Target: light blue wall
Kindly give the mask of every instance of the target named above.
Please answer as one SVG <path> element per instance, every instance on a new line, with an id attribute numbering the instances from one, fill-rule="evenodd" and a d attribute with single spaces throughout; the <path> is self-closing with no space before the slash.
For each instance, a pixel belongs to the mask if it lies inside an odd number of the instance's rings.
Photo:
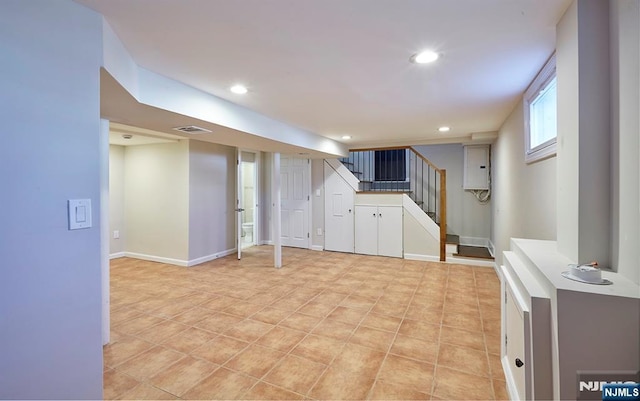
<path id="1" fill-rule="evenodd" d="M 0 4 L 0 118 L 2 122 L 0 158 L 0 399 L 98 399 L 102 397 L 101 287 L 100 254 L 100 183 L 99 148 L 100 125 L 99 70 L 102 59 L 102 21 L 100 15 L 69 0 L 3 0 Z M 90 198 L 93 204 L 93 228 L 74 231 L 67 230 L 67 199 Z"/>

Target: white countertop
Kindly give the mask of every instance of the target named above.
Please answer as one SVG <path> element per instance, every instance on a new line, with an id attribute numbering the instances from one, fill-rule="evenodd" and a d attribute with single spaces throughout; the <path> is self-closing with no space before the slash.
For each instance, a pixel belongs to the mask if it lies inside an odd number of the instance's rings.
<path id="1" fill-rule="evenodd" d="M 560 254 L 557 250 L 557 243 L 553 241 L 522 239 L 513 238 L 512 241 L 512 250 L 517 253 L 526 256 L 529 260 L 549 282 L 553 286 L 559 290 L 573 291 L 605 295 L 640 299 L 640 286 L 627 278 L 614 272 L 602 270 L 602 278 L 607 279 L 614 283 L 610 285 L 598 285 L 582 283 L 562 277 L 561 273 L 570 269 L 568 264 L 577 263 Z"/>

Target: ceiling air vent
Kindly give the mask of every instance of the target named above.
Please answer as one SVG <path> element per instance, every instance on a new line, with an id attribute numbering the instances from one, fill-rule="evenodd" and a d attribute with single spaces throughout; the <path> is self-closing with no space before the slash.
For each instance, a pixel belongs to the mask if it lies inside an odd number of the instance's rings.
<path id="1" fill-rule="evenodd" d="M 190 134 L 211 133 L 212 131 L 207 129 L 192 125 L 188 126 L 175 127 L 172 129 L 179 131 L 189 134 Z"/>

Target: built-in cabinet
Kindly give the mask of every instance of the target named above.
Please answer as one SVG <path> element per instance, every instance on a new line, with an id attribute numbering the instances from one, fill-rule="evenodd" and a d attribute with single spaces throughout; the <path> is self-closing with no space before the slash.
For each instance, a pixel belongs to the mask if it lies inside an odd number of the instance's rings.
<path id="1" fill-rule="evenodd" d="M 395 257 L 403 258 L 403 208 L 401 203 L 398 205 L 392 203 L 398 202 L 396 197 L 388 198 L 378 196 L 378 199 L 369 197 L 367 198 L 359 196 L 356 197 L 355 213 L 355 253 L 362 254 Z M 376 201 L 386 204 L 375 204 Z M 398 197 L 400 203 L 402 197 Z"/>

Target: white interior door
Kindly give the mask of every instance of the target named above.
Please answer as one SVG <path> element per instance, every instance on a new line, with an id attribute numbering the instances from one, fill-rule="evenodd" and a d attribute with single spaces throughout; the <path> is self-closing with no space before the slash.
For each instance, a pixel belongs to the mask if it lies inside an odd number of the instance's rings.
<path id="1" fill-rule="evenodd" d="M 281 180 L 281 222 L 282 226 L 281 231 L 282 245 L 286 246 L 304 248 L 309 248 L 310 239 L 309 230 L 309 193 L 310 175 L 309 170 L 310 166 L 309 159 L 300 159 L 286 156 L 282 156 L 280 168 Z"/>
<path id="2" fill-rule="evenodd" d="M 354 206 L 355 190 L 325 161 L 324 166 L 325 200 L 325 219 L 324 250 L 353 253 L 354 251 Z"/>

